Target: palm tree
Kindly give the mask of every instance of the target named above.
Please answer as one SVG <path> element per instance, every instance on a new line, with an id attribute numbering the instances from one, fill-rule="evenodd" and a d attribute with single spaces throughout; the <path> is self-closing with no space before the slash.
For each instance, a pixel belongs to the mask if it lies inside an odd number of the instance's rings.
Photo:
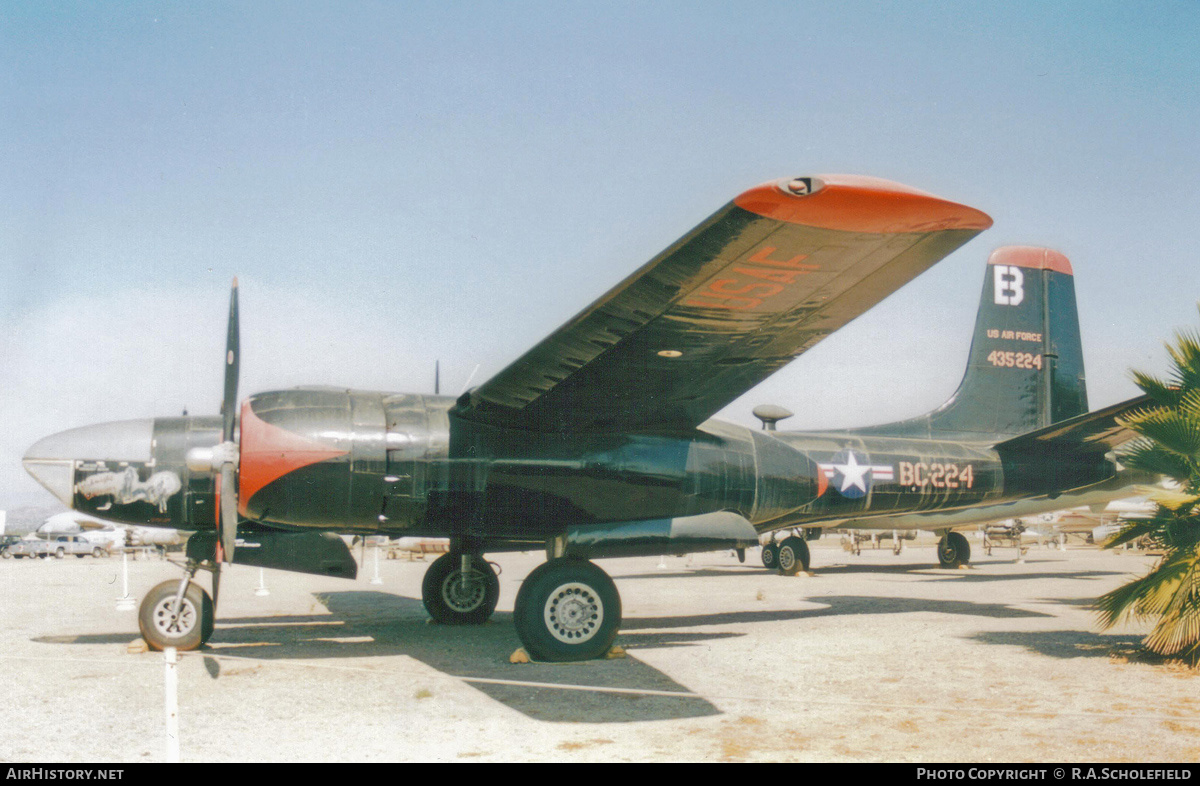
<path id="1" fill-rule="evenodd" d="M 1195 664 L 1200 660 L 1200 331 L 1177 332 L 1174 342 L 1166 345 L 1173 366 L 1165 380 L 1140 372 L 1133 372 L 1134 381 L 1151 398 L 1151 405 L 1122 419 L 1120 423 L 1139 434 L 1121 460 L 1130 467 L 1163 475 L 1175 481 L 1167 488 L 1147 489 L 1147 495 L 1157 506 L 1151 518 L 1129 521 L 1104 547 L 1111 548 L 1147 536 L 1160 544 L 1165 553 L 1148 575 L 1132 581 L 1100 597 L 1095 604 L 1104 630 L 1128 619 L 1155 620 L 1154 627 L 1143 643 L 1149 650 L 1162 655 L 1183 658 Z"/>

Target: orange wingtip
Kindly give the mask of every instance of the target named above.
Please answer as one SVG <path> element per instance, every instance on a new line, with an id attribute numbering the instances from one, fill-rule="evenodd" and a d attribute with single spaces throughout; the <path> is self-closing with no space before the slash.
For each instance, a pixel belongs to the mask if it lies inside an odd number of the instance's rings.
<path id="1" fill-rule="evenodd" d="M 796 224 L 852 232 L 883 233 L 912 233 L 959 229 L 979 231 L 991 227 L 992 219 L 986 214 L 973 208 L 945 200 L 928 193 L 883 179 L 851 175 L 818 175 L 768 182 L 748 190 L 734 199 L 734 205 L 765 217 Z"/>
<path id="2" fill-rule="evenodd" d="M 1067 257 L 1059 252 L 1047 248 L 1028 246 L 1006 246 L 995 249 L 989 257 L 988 265 L 1000 264 L 1035 269 L 1046 269 L 1073 276 L 1073 270 L 1070 262 Z"/>

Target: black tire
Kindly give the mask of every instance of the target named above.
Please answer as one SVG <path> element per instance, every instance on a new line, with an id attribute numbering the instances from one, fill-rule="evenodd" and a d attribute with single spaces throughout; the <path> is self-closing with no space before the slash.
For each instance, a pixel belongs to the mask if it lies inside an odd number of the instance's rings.
<path id="1" fill-rule="evenodd" d="M 939 541 L 937 551 L 940 565 L 945 568 L 956 568 L 969 563 L 970 559 L 970 546 L 965 536 L 957 532 L 950 532 Z"/>
<path id="2" fill-rule="evenodd" d="M 599 658 L 609 651 L 621 625 L 621 601 L 615 585 L 610 577 L 594 563 L 574 558 L 557 558 L 538 566 L 523 582 L 517 596 L 514 608 L 514 621 L 518 635 L 528 654 L 535 660 L 559 662 L 580 661 Z"/>
<path id="3" fill-rule="evenodd" d="M 776 543 L 772 542 L 762 546 L 761 558 L 762 564 L 769 570 L 777 568 L 778 547 Z"/>
<path id="4" fill-rule="evenodd" d="M 796 576 L 800 571 L 807 571 L 810 563 L 810 555 L 807 543 L 801 538 L 792 536 L 785 539 L 779 544 L 777 557 L 778 567 L 781 575 Z"/>
<path id="5" fill-rule="evenodd" d="M 157 585 L 144 597 L 139 610 L 139 629 L 149 648 L 160 652 L 171 645 L 179 650 L 195 650 L 208 641 L 214 630 L 214 611 L 211 596 L 195 581 L 190 582 L 182 600 L 181 619 L 177 622 L 172 620 L 172 608 L 179 585 L 179 580 L 168 580 Z"/>
<path id="6" fill-rule="evenodd" d="M 476 625 L 485 623 L 494 612 L 499 596 L 499 582 L 495 572 L 481 555 L 471 555 L 471 568 L 466 589 L 462 586 L 461 552 L 449 552 L 436 559 L 426 571 L 422 585 L 423 603 L 431 618 L 437 623 L 452 625 Z"/>
<path id="7" fill-rule="evenodd" d="M 95 558 L 101 558 L 104 554 L 102 548 L 97 547 L 92 550 L 92 556 Z"/>
<path id="8" fill-rule="evenodd" d="M 84 554 L 80 553 L 81 554 L 75 554 L 76 557 L 80 559 L 82 559 L 86 557 L 88 555 Z"/>

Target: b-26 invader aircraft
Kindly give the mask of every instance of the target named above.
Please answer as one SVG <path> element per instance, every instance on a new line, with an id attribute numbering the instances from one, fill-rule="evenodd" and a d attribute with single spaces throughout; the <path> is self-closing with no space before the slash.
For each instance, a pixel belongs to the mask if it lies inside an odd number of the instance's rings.
<path id="1" fill-rule="evenodd" d="M 1113 419 L 1138 400 L 1088 414 L 1071 270 L 1064 256 L 1040 249 L 1007 248 L 992 255 L 966 377 L 951 400 L 928 415 L 888 426 L 813 434 L 751 429 L 710 419 L 717 411 L 991 225 L 987 214 L 889 181 L 844 175 L 787 178 L 745 191 L 499 373 L 457 398 L 313 386 L 255 394 L 237 407 L 239 348 L 236 280 L 231 297 L 222 416 L 131 420 L 70 429 L 36 442 L 23 459 L 28 471 L 65 504 L 138 525 L 191 529 L 185 575 L 152 588 L 142 602 L 138 625 L 151 647 L 197 648 L 211 637 L 222 564 L 230 562 L 352 578 L 358 569 L 340 534 L 449 537 L 452 550 L 429 566 L 423 582 L 423 603 L 435 622 L 482 624 L 496 608 L 500 585 L 485 553 L 546 548 L 547 560 L 528 575 L 514 600 L 514 622 L 520 640 L 534 659 L 566 661 L 597 657 L 609 650 L 621 623 L 621 601 L 613 581 L 592 558 L 746 548 L 768 532 L 795 527 L 918 528 L 941 532 L 940 561 L 952 566 L 968 559 L 967 541 L 952 530 L 987 506 L 991 518 L 1088 503 L 1074 500 L 1120 495 L 1111 448 L 1129 436 Z M 803 538 L 783 540 L 777 555 L 784 573 L 808 565 Z M 213 572 L 212 597 L 193 579 L 200 568 Z"/>

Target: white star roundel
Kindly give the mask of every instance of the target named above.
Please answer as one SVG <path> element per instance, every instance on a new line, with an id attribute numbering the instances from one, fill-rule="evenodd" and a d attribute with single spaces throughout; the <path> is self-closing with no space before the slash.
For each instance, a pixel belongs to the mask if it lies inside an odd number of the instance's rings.
<path id="1" fill-rule="evenodd" d="M 867 495 L 875 481 L 891 480 L 894 476 L 893 468 L 889 465 L 870 465 L 866 456 L 848 449 L 835 454 L 828 463 L 821 463 L 819 466 L 832 486 L 837 489 L 842 496 L 851 499 L 858 499 Z"/>

